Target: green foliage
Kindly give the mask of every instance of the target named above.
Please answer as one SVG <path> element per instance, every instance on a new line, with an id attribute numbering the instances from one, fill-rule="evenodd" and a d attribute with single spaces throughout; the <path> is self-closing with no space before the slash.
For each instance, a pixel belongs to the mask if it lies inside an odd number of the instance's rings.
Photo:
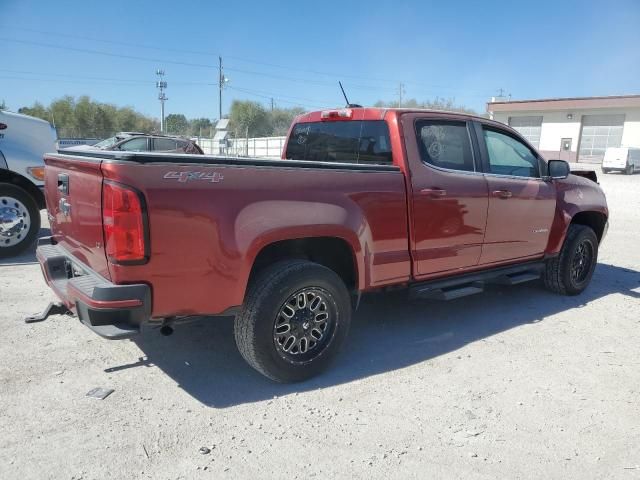
<path id="1" fill-rule="evenodd" d="M 118 107 L 114 105 L 97 102 L 86 96 L 81 96 L 77 100 L 71 96 L 65 96 L 55 100 L 47 107 L 38 102 L 34 102 L 33 106 L 20 108 L 19 112 L 46 120 L 55 125 L 59 137 L 106 138 L 120 131 L 130 131 L 153 132 L 159 130 L 159 124 L 157 120 L 143 115 L 135 111 L 130 107 Z"/>
<path id="2" fill-rule="evenodd" d="M 234 100 L 231 106 L 229 118 L 229 126 L 228 128 L 234 137 L 243 137 L 247 136 L 251 137 L 264 136 L 270 135 L 272 129 L 270 124 L 268 115 L 264 107 L 257 102 L 251 101 L 242 101 Z"/>
<path id="3" fill-rule="evenodd" d="M 419 108 L 437 110 L 441 110 L 473 114 L 477 114 L 474 110 L 461 105 L 457 105 L 454 99 L 448 99 L 437 97 L 433 100 L 427 100 L 419 102 L 415 99 L 407 99 L 402 102 L 402 108 Z M 382 107 L 391 108 L 398 107 L 398 101 L 379 101 L 374 104 L 375 107 Z"/>
<path id="4" fill-rule="evenodd" d="M 151 133 L 159 131 L 159 120 L 142 115 L 129 106 L 120 107 L 110 104 L 97 102 L 86 96 L 75 97 L 65 96 L 54 100 L 48 107 L 36 101 L 31 107 L 20 108 L 19 112 L 46 120 L 55 125 L 59 137 L 106 138 L 120 131 L 133 131 Z M 268 111 L 260 103 L 249 101 L 234 101 L 231 107 L 229 129 L 232 137 L 244 138 L 247 134 L 251 137 L 268 136 L 282 136 L 286 134 L 294 118 L 305 111 L 301 108 L 276 108 Z M 212 136 L 216 121 L 208 118 L 187 119 L 184 114 L 172 113 L 165 118 L 166 132 L 170 134 L 196 137 L 201 136 L 206 138 Z"/>
<path id="5" fill-rule="evenodd" d="M 293 120 L 297 116 L 304 113 L 304 109 L 295 106 L 294 108 L 284 109 L 277 108 L 270 112 L 272 128 L 272 136 L 283 136 L 287 134 Z"/>
<path id="6" fill-rule="evenodd" d="M 198 118 L 190 120 L 190 132 L 191 136 L 206 137 L 212 136 L 213 132 L 214 123 L 210 119 L 206 118 Z"/>
<path id="7" fill-rule="evenodd" d="M 165 119 L 165 127 L 166 133 L 176 135 L 189 135 L 190 126 L 189 122 L 186 117 L 182 114 L 168 114 Z"/>
<path id="8" fill-rule="evenodd" d="M 286 134 L 294 118 L 305 111 L 300 108 L 283 109 L 279 108 L 267 111 L 261 104 L 251 101 L 241 101 L 237 100 L 232 103 L 229 118 L 229 129 L 232 137 L 240 137 L 281 136 Z"/>
<path id="9" fill-rule="evenodd" d="M 7 108 L 7 107 L 4 99 L 0 101 L 0 110 L 8 109 Z"/>

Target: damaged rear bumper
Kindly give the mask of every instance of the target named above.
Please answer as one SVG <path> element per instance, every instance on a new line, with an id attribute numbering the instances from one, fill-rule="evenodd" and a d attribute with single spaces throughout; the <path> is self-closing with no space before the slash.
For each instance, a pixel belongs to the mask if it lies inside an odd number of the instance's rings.
<path id="1" fill-rule="evenodd" d="M 149 320 L 151 313 L 151 288 L 145 284 L 117 285 L 110 282 L 71 255 L 61 246 L 53 244 L 51 236 L 39 240 L 36 255 L 41 266 L 46 282 L 68 309 L 75 313 L 83 324 L 104 338 L 113 339 L 129 338 L 140 332 L 142 324 Z"/>

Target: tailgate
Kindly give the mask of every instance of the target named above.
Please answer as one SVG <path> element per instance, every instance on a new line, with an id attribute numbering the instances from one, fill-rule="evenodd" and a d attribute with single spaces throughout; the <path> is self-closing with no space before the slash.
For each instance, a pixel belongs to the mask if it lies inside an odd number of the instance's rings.
<path id="1" fill-rule="evenodd" d="M 83 263 L 105 278 L 110 279 L 104 246 L 102 222 L 102 184 L 101 159 L 83 157 L 49 154 L 44 157 L 46 166 L 45 173 L 45 194 L 52 236 L 55 242 Z"/>

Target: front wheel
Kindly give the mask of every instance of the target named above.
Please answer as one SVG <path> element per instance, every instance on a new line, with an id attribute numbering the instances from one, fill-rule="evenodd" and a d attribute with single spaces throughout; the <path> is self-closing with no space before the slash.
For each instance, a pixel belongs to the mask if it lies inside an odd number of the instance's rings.
<path id="1" fill-rule="evenodd" d="M 40 214 L 35 201 L 26 191 L 15 185 L 7 183 L 0 183 L 0 258 L 5 258 L 18 254 L 33 245 L 40 228 Z"/>
<path id="2" fill-rule="evenodd" d="M 571 224 L 559 255 L 547 261 L 543 279 L 546 287 L 550 290 L 563 295 L 576 295 L 584 291 L 590 282 L 597 263 L 598 249 L 598 239 L 595 233 L 590 227 L 576 224 Z"/>
<path id="3" fill-rule="evenodd" d="M 321 265 L 302 260 L 290 260 L 276 263 L 259 273 L 249 286 L 242 311 L 235 319 L 234 332 L 237 346 L 244 359 L 255 369 L 272 380 L 285 383 L 305 380 L 323 371 L 331 362 L 338 352 L 349 330 L 351 315 L 351 305 L 349 293 L 342 279 L 333 271 Z"/>

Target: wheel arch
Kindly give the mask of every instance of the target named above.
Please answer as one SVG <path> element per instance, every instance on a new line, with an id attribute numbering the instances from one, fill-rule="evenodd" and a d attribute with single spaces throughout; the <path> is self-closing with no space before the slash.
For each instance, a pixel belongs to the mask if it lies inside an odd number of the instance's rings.
<path id="1" fill-rule="evenodd" d="M 343 237 L 339 236 L 310 236 L 306 237 L 283 239 L 265 243 L 256 253 L 251 263 L 251 267 L 247 281 L 247 286 L 260 271 L 278 261 L 289 259 L 305 259 L 324 266 L 330 269 L 340 276 L 349 290 L 359 290 L 361 281 L 358 257 L 352 243 Z"/>
<path id="2" fill-rule="evenodd" d="M 603 239 L 605 232 L 607 221 L 607 217 L 604 213 L 596 211 L 581 211 L 572 216 L 570 224 L 577 224 L 587 226 L 591 228 L 595 233 L 599 242 Z"/>
<path id="3" fill-rule="evenodd" d="M 27 178 L 17 173 L 7 169 L 0 168 L 0 183 L 8 183 L 19 187 L 26 191 L 36 202 L 38 209 L 42 209 L 46 208 L 45 198 L 43 192 L 32 182 Z"/>

